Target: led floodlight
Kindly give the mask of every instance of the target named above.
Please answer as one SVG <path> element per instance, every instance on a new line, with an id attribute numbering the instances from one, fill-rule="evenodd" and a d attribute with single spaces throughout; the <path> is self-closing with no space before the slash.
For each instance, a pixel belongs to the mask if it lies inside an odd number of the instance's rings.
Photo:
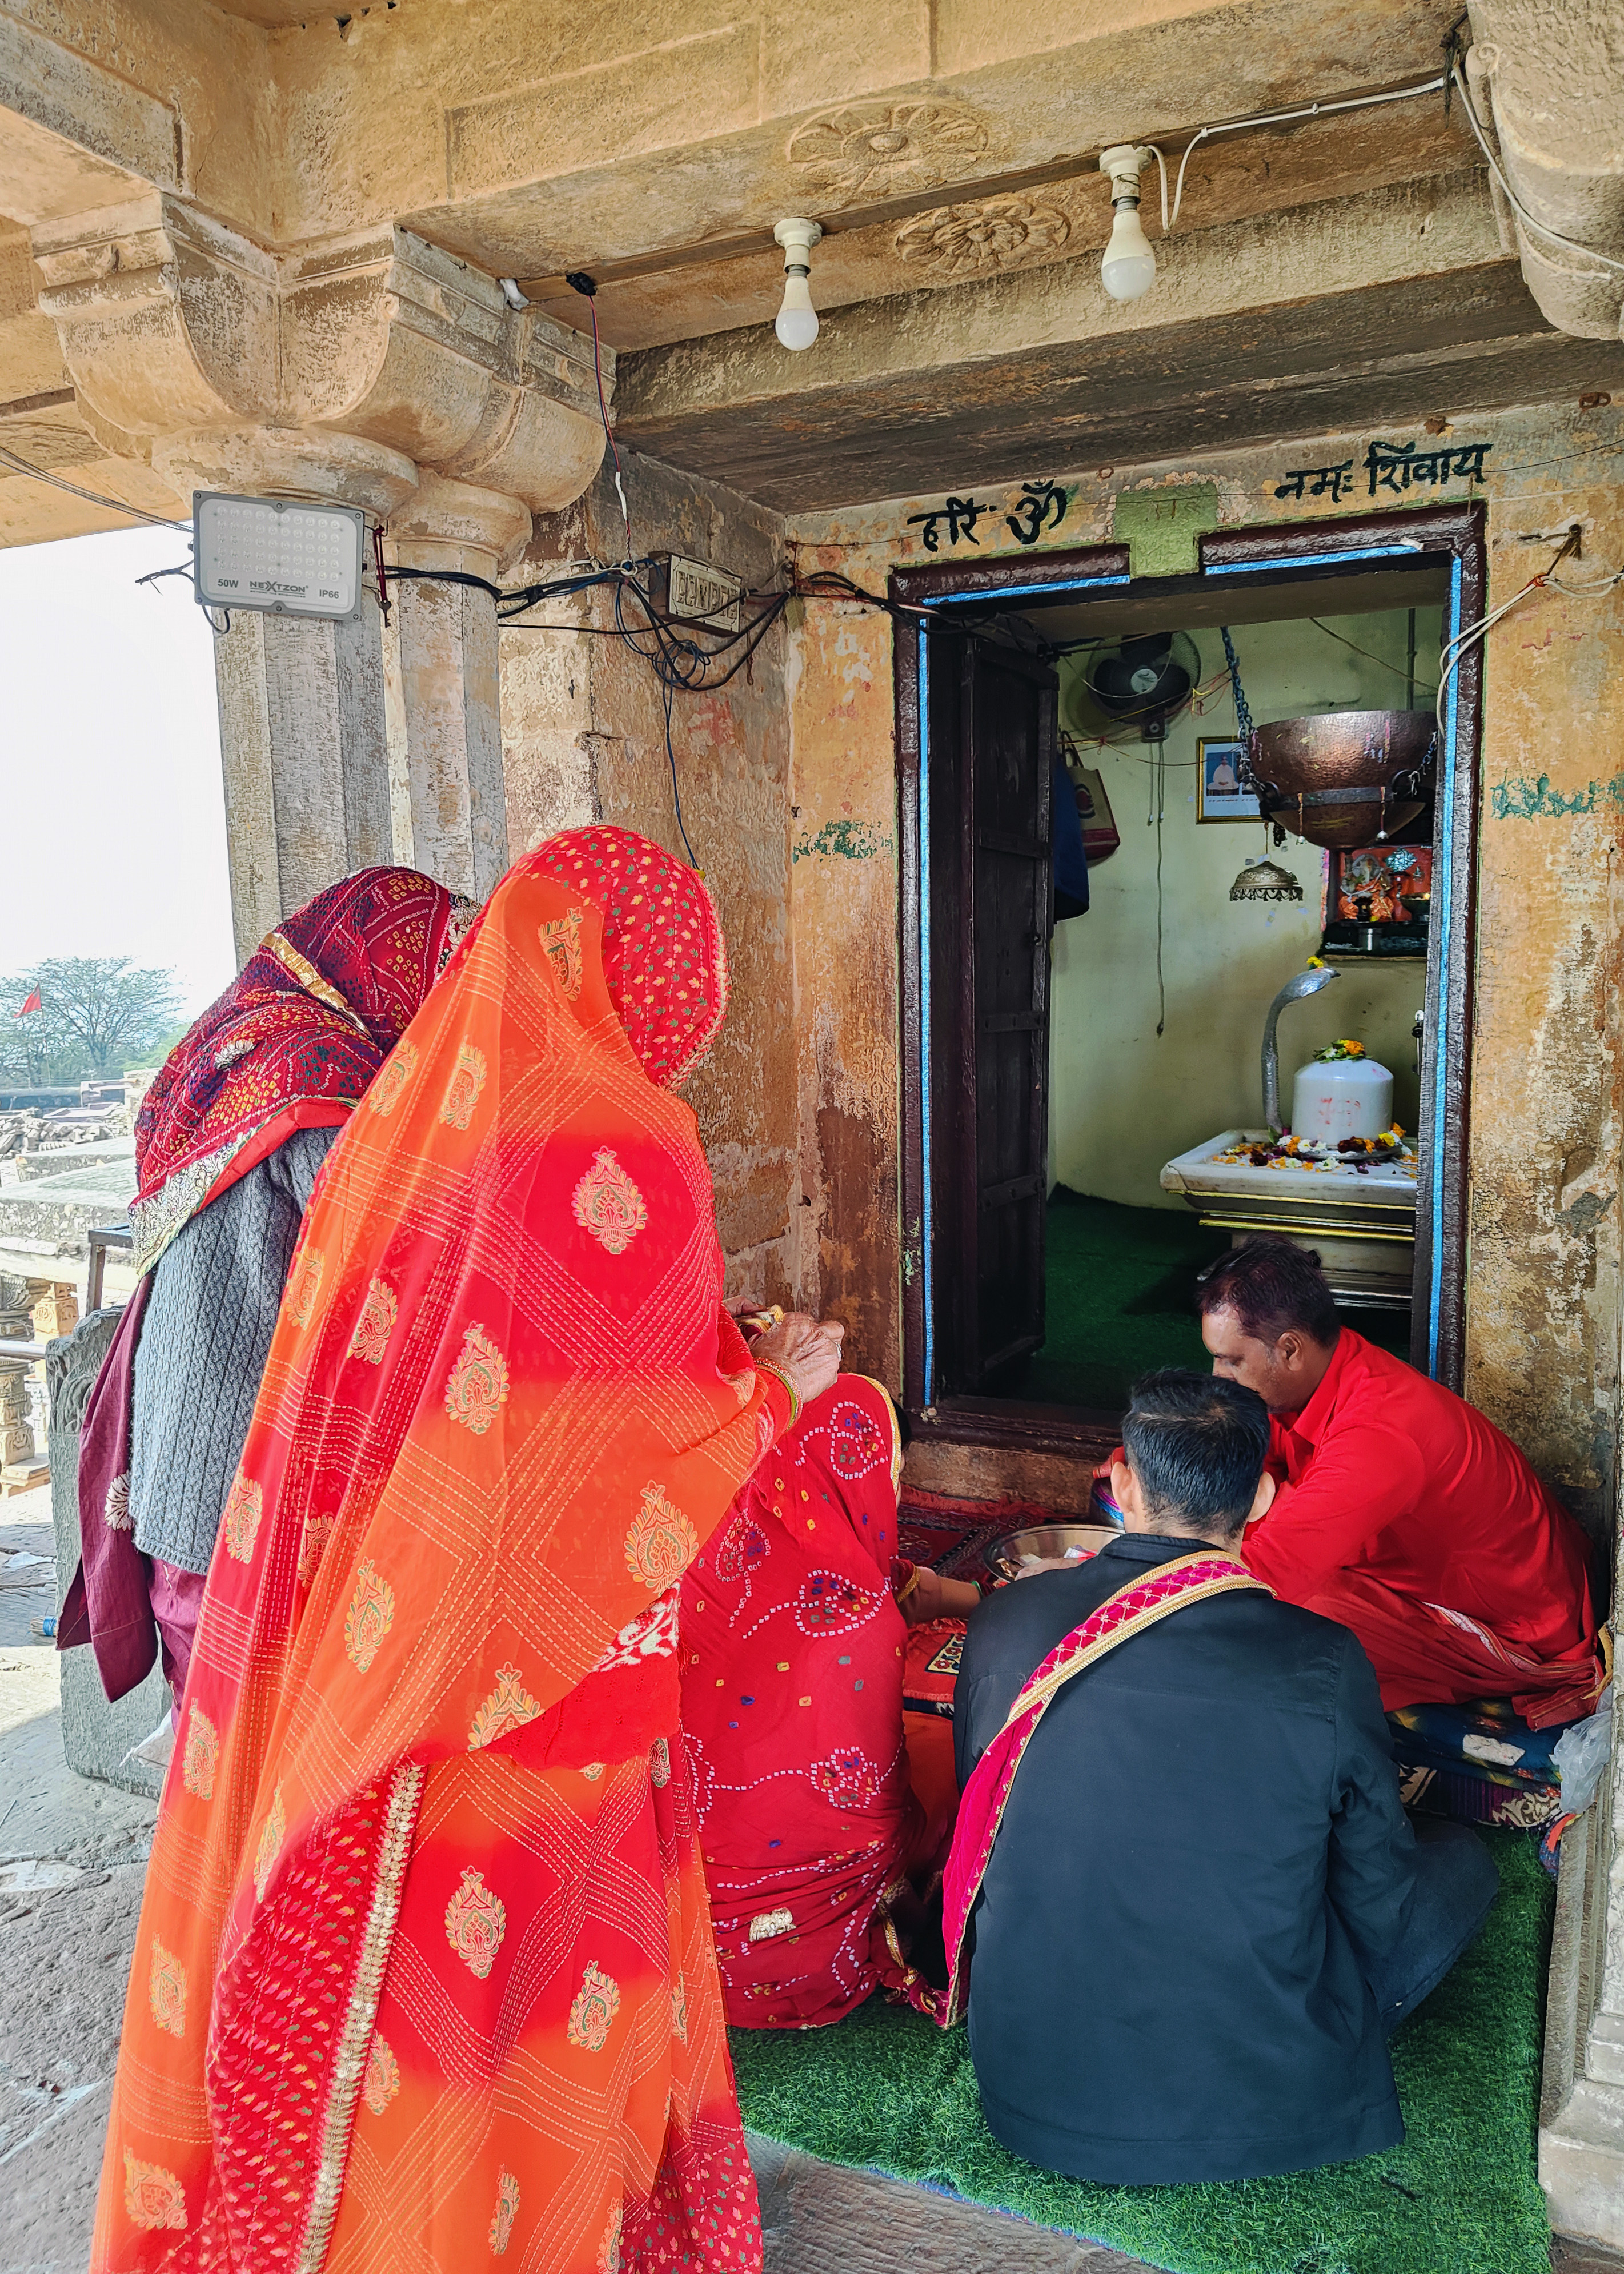
<path id="1" fill-rule="evenodd" d="M 252 609 L 329 620 L 352 620 L 360 609 L 365 537 L 365 516 L 356 508 L 199 492 L 194 498 L 194 574 L 196 598 L 203 606 Z"/>

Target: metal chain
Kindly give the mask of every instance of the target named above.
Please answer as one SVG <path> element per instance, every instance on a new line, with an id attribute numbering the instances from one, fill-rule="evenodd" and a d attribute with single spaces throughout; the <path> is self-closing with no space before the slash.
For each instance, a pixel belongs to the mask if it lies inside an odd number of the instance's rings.
<path id="1" fill-rule="evenodd" d="M 1253 722 L 1241 681 L 1237 658 L 1229 627 L 1220 627 L 1231 685 L 1239 738 L 1250 752 L 1254 733 Z"/>

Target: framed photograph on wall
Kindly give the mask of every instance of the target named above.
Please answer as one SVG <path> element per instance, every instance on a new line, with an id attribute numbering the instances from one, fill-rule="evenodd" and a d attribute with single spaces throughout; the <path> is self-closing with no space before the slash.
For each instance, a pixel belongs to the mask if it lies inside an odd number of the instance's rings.
<path id="1" fill-rule="evenodd" d="M 1199 738 L 1198 742 L 1197 822 L 1257 822 L 1261 817 L 1257 794 L 1244 787 L 1244 744 L 1237 739 Z"/>

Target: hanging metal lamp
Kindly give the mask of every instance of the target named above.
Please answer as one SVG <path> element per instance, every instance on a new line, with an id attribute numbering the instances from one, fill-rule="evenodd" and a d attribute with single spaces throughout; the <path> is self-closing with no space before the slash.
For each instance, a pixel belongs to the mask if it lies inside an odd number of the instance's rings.
<path id="1" fill-rule="evenodd" d="M 1304 894 L 1297 877 L 1267 857 L 1246 864 L 1231 885 L 1229 895 L 1230 901 L 1303 902 Z"/>

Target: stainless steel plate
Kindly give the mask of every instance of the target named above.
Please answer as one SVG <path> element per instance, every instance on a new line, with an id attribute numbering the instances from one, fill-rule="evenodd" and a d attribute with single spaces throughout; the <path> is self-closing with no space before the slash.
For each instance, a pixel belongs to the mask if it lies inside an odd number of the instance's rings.
<path id="1" fill-rule="evenodd" d="M 1120 1534 L 1114 1526 L 1067 1524 L 1038 1526 L 1010 1533 L 989 1544 L 984 1551 L 984 1562 L 996 1577 L 1014 1578 L 1025 1558 L 1059 1558 L 1076 1549 L 1091 1555 Z"/>

